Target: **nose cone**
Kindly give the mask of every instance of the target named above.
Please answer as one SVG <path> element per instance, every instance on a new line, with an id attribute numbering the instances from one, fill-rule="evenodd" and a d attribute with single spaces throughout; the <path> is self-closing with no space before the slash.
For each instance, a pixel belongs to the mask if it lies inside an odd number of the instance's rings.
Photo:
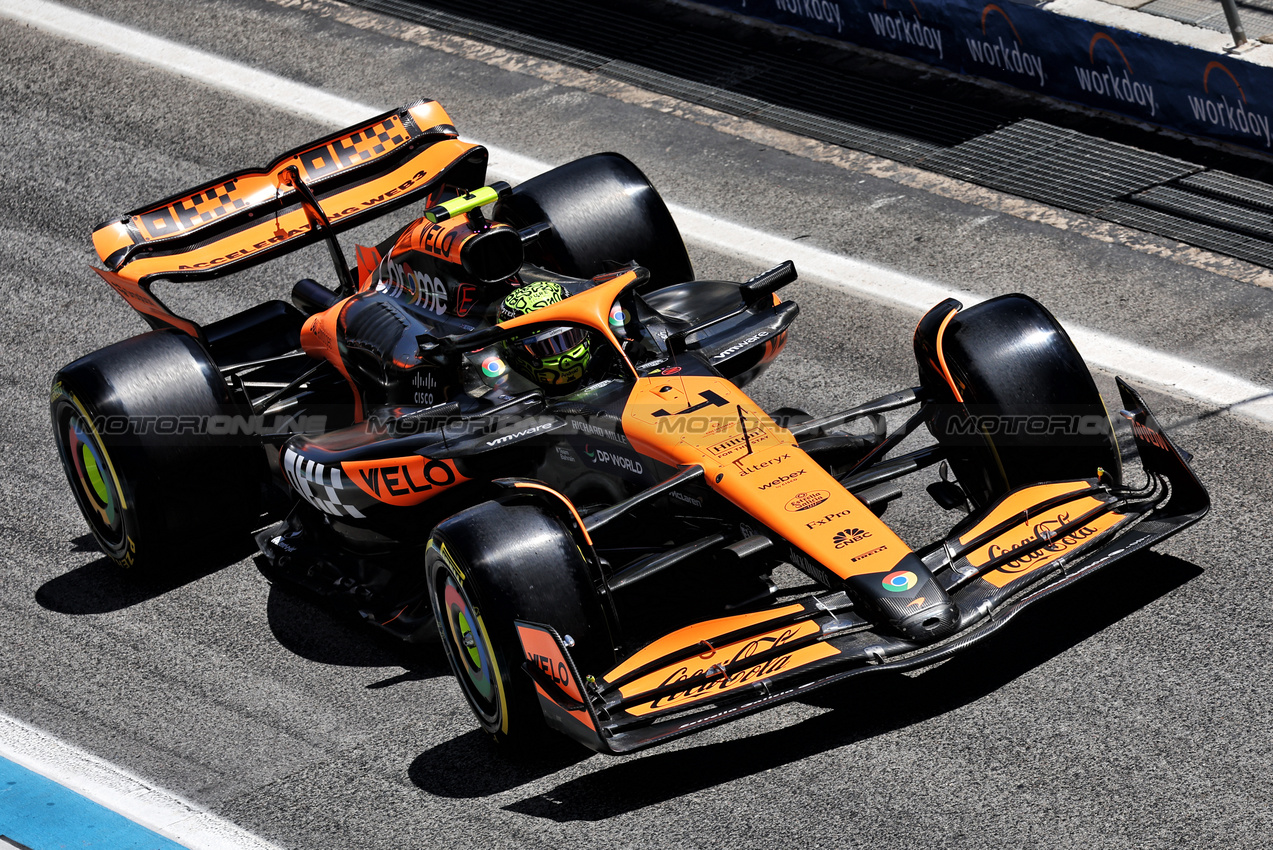
<path id="1" fill-rule="evenodd" d="M 916 643 L 930 643 L 953 634 L 958 628 L 960 620 L 959 609 L 917 556 L 909 554 L 888 573 L 876 573 L 854 577 L 852 583 L 857 595 L 865 604 L 865 609 L 875 611 L 877 623 Z"/>
<path id="2" fill-rule="evenodd" d="M 922 609 L 895 622 L 894 625 L 903 636 L 910 640 L 923 643 L 939 640 L 952 634 L 957 630 L 960 621 L 959 610 L 955 604 L 947 599 L 933 604 L 925 604 Z"/>

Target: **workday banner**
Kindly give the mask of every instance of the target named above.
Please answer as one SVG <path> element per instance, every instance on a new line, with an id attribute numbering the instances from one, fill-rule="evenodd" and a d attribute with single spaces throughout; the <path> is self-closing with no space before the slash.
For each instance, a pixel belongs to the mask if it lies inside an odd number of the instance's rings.
<path id="1" fill-rule="evenodd" d="M 968 75 L 985 78 L 1084 105 L 1118 113 L 1185 133 L 1230 142 L 1273 154 L 1273 70 L 1238 59 L 1050 12 L 1036 6 L 980 0 L 697 0 L 708 5 L 904 57 Z"/>

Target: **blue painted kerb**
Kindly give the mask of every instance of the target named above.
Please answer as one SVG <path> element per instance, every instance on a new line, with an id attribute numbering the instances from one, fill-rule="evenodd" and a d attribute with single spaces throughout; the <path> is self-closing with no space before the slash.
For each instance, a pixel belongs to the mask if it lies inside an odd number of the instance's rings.
<path id="1" fill-rule="evenodd" d="M 0 835 L 8 841 L 0 841 L 0 850 L 9 850 L 15 843 L 37 850 L 154 850 L 185 850 L 182 846 L 38 774 L 0 757 Z"/>

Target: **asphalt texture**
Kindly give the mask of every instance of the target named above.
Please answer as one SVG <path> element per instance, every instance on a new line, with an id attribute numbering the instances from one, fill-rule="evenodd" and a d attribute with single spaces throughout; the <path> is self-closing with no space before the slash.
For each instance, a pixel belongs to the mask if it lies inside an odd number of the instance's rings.
<path id="1" fill-rule="evenodd" d="M 982 646 L 921 674 L 874 676 L 629 758 L 605 758 L 562 745 L 537 760 L 508 760 L 479 733 L 437 650 L 406 648 L 266 583 L 250 558 L 190 573 L 178 551 L 168 582 L 122 578 L 97 552 L 59 468 L 47 419 L 48 384 L 60 364 L 146 328 L 130 308 L 92 273 L 91 228 L 109 216 L 274 155 L 333 129 L 0 18 L 0 106 L 7 117 L 0 157 L 0 287 L 9 315 L 0 325 L 0 506 L 0 708 L 286 847 L 1103 847 L 1266 847 L 1273 824 L 1270 777 L 1273 584 L 1268 578 L 1273 434 L 1239 416 L 1149 389 L 1147 397 L 1210 489 L 1215 507 L 1201 525 L 1040 605 Z M 462 134 L 548 163 L 613 149 L 636 161 L 671 202 L 983 295 L 1026 291 L 1062 318 L 1273 385 L 1273 295 L 1264 270 L 1206 256 L 1183 247 L 727 117 L 528 57 L 327 3 L 231 0 L 195 5 L 115 0 L 73 6 L 381 108 L 433 96 L 447 108 Z M 786 290 L 803 308 L 787 351 L 751 392 L 766 406 L 795 403 L 821 414 L 916 382 L 910 337 L 918 315 L 802 281 Z M 296 278 L 328 268 L 318 248 L 228 283 L 198 285 L 171 296 L 196 319 L 209 319 L 286 292 Z M 888 515 L 919 536 L 955 519 L 911 494 Z M 744 280 L 759 268 L 689 243 L 699 276 Z M 1108 399 L 1113 374 L 1095 374 Z"/>

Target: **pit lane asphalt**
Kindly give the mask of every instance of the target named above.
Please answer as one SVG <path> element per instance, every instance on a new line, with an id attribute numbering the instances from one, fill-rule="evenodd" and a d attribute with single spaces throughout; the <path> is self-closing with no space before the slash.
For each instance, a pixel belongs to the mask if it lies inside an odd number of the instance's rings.
<path id="1" fill-rule="evenodd" d="M 6 145 L 0 148 L 0 281 L 11 316 L 0 327 L 3 347 L 0 626 L 4 657 L 0 708 L 285 846 L 710 847 L 882 846 L 1029 847 L 1263 846 L 1269 837 L 1270 667 L 1269 432 L 1242 419 L 1152 391 L 1148 397 L 1212 490 L 1211 517 L 1148 555 L 1131 559 L 1035 610 L 982 647 L 919 676 L 876 676 L 626 759 L 587 757 L 568 748 L 530 764 L 503 762 L 484 742 L 437 654 L 407 650 L 266 585 L 249 559 L 166 586 L 123 582 L 98 556 L 66 488 L 47 427 L 46 387 L 57 366 L 145 327 L 92 272 L 91 227 L 108 216 L 241 166 L 256 165 L 331 129 L 0 19 Z M 1006 213 L 1007 200 L 924 189 L 863 160 L 631 91 L 597 92 L 542 63 L 447 39 L 414 38 L 400 26 L 360 13 L 356 27 L 304 9 L 247 1 L 176 7 L 162 2 L 83 2 L 76 7 L 379 107 L 431 96 L 443 102 L 462 133 L 550 163 L 605 149 L 626 152 L 673 202 L 984 295 L 1025 290 L 1068 319 L 1270 385 L 1271 290 L 1201 270 L 1168 243 L 1155 255 Z M 788 290 L 804 309 L 788 350 L 753 392 L 763 404 L 798 403 L 818 413 L 915 382 L 909 346 L 916 315 L 800 282 Z M 202 320 L 285 292 L 293 279 L 328 267 L 320 249 L 252 273 L 249 283 L 207 285 L 172 299 Z M 700 275 L 740 279 L 758 271 L 752 264 L 692 248 Z M 937 524 L 915 497 L 889 511 L 920 529 Z M 1096 375 L 1108 398 L 1113 378 Z"/>

